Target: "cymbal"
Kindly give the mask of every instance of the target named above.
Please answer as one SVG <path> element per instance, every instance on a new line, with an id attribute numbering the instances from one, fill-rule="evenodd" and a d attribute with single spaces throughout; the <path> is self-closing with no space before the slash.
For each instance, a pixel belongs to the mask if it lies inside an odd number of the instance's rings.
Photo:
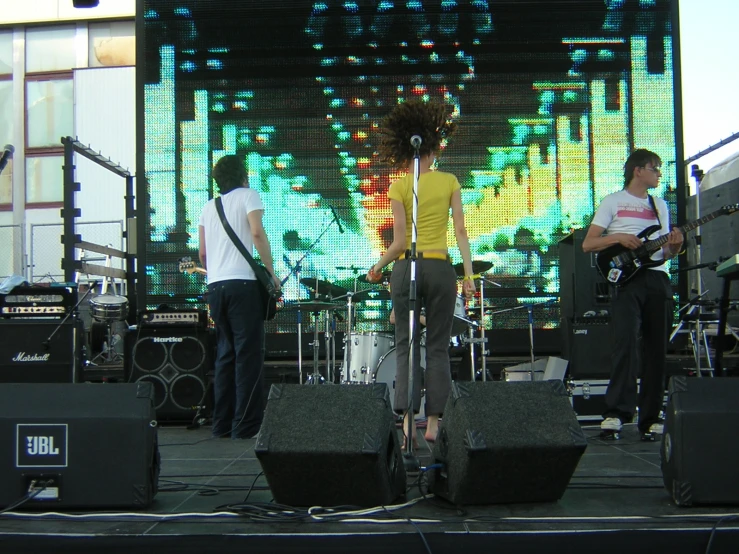
<path id="1" fill-rule="evenodd" d="M 327 281 L 319 280 L 312 278 L 301 278 L 300 283 L 320 294 L 332 297 L 337 297 L 346 295 L 349 291 L 346 289 L 333 284 Z"/>
<path id="2" fill-rule="evenodd" d="M 472 261 L 472 268 L 473 274 L 478 274 L 483 273 L 487 271 L 493 267 L 493 264 L 494 263 L 482 260 Z M 453 267 L 458 277 L 464 277 L 465 273 L 463 263 L 457 263 Z"/>
<path id="3" fill-rule="evenodd" d="M 317 312 L 321 311 L 339 309 L 343 308 L 342 304 L 328 302 L 310 301 L 304 301 L 285 305 L 283 310 L 296 310 L 306 312 Z"/>
<path id="4" fill-rule="evenodd" d="M 358 302 L 369 300 L 390 300 L 391 298 L 390 292 L 385 289 L 379 288 L 381 289 L 372 289 L 362 290 L 354 293 L 353 297 L 353 301 Z"/>
<path id="5" fill-rule="evenodd" d="M 382 272 L 382 279 L 378 282 L 380 283 L 385 282 L 389 282 L 391 275 L 392 271 L 391 270 L 387 270 Z M 367 275 L 366 274 L 358 277 L 358 281 L 366 283 L 374 284 L 378 284 L 379 283 L 374 283 L 370 281 L 367 279 Z"/>

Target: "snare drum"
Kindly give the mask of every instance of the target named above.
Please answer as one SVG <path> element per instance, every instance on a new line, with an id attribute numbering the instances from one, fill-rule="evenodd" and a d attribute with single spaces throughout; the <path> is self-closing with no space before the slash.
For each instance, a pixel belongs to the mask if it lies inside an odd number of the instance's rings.
<path id="1" fill-rule="evenodd" d="M 128 314 L 128 300 L 124 297 L 116 295 L 99 295 L 89 300 L 89 304 L 92 316 L 95 320 L 110 322 L 124 320 Z"/>
<path id="2" fill-rule="evenodd" d="M 395 386 L 397 362 L 396 357 L 396 348 L 394 347 L 383 356 L 377 366 L 373 379 L 374 383 L 385 383 L 388 387 L 391 405 L 394 411 L 395 399 Z M 426 349 L 424 345 L 420 345 L 421 369 L 425 368 L 426 362 Z M 419 414 L 416 415 L 416 419 L 425 417 L 425 403 L 422 399 Z M 422 386 L 422 397 L 423 395 L 423 384 Z"/>
<path id="3" fill-rule="evenodd" d="M 341 383 L 353 383 L 368 384 L 372 383 L 372 375 L 380 360 L 394 345 L 394 337 L 390 334 L 371 332 L 365 333 L 351 333 L 344 350 L 344 362 L 341 374 Z M 347 359 L 350 354 L 352 360 L 347 364 Z"/>

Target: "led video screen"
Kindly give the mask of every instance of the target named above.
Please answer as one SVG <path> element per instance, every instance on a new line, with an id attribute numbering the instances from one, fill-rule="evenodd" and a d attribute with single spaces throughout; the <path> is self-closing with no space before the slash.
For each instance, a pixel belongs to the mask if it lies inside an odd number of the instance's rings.
<path id="1" fill-rule="evenodd" d="M 372 288 L 360 279 L 392 240 L 392 220 L 387 190 L 397 173 L 380 163 L 377 151 L 381 119 L 398 103 L 415 97 L 447 103 L 459 129 L 439 155 L 438 168 L 455 174 L 460 182 L 473 259 L 489 264 L 485 291 L 490 303 L 484 315 L 488 329 L 526 327 L 527 312 L 515 307 L 537 302 L 536 328 L 558 326 L 559 273 L 557 243 L 573 230 L 587 226 L 600 198 L 623 187 L 623 163 L 632 148 L 654 149 L 662 158 L 665 171 L 658 192 L 674 207 L 677 187 L 673 50 L 673 3 L 668 1 L 534 1 L 456 0 L 366 1 L 139 0 L 140 92 L 143 96 L 145 175 L 150 203 L 145 257 L 147 305 L 202 305 L 205 286 L 201 275 L 180 273 L 177 260 L 189 256 L 197 261 L 198 223 L 202 207 L 215 193 L 210 169 L 223 154 L 243 156 L 250 183 L 265 203 L 264 221 L 287 303 L 309 298 L 313 290 L 299 279 L 320 279 L 345 291 Z M 381 286 L 357 306 L 358 331 L 387 330 L 390 302 Z M 286 311 L 268 325 L 271 331 L 294 331 L 295 313 Z M 448 239 L 453 263 L 461 262 L 451 226 Z"/>

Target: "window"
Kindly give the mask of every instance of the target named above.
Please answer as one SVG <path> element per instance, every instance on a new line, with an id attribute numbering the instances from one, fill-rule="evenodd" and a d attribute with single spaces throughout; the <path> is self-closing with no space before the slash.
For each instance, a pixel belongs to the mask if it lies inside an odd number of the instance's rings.
<path id="1" fill-rule="evenodd" d="M 27 127 L 26 138 L 26 144 L 29 150 L 36 148 L 61 147 L 61 136 L 74 135 L 73 106 L 73 82 L 69 73 L 59 75 L 27 77 L 26 84 Z"/>
<path id="2" fill-rule="evenodd" d="M 0 75 L 7 74 L 12 74 L 12 58 L 13 50 L 12 31 L 0 31 Z"/>
<path id="3" fill-rule="evenodd" d="M 128 66 L 135 65 L 135 23 L 131 21 L 121 21 L 119 22 L 90 23 L 88 27 L 89 47 L 89 67 L 113 66 Z"/>
<path id="4" fill-rule="evenodd" d="M 31 157 L 26 157 L 26 203 L 31 204 L 54 204 L 63 201 L 63 155 L 38 155 Z"/>
<path id="5" fill-rule="evenodd" d="M 12 31 L 0 31 L 0 148 L 12 143 L 14 129 L 13 122 L 13 113 L 12 60 L 13 46 Z M 12 171 L 13 163 L 11 159 L 5 168 L 0 174 L 0 207 L 8 208 L 12 202 Z"/>
<path id="6" fill-rule="evenodd" d="M 51 28 L 43 27 L 26 29 L 26 73 L 32 73 L 65 70 L 69 70 L 76 67 L 76 59 L 75 42 L 76 30 L 74 26 L 59 26 Z"/>

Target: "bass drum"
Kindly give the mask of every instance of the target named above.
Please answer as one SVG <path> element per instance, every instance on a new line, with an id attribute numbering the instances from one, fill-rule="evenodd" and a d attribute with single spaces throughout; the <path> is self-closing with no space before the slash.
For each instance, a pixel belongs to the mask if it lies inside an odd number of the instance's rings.
<path id="1" fill-rule="evenodd" d="M 350 383 L 371 384 L 373 371 L 378 365 L 381 358 L 394 346 L 394 336 L 389 334 L 369 332 L 367 333 L 351 333 L 346 341 L 344 353 L 344 361 L 341 378 L 342 383 Z M 352 360 L 347 364 L 347 358 L 350 354 Z"/>
<path id="2" fill-rule="evenodd" d="M 397 367 L 396 356 L 396 348 L 392 347 L 380 360 L 374 373 L 373 380 L 376 383 L 384 383 L 388 386 L 391 406 L 394 412 L 396 368 Z M 416 415 L 416 419 L 421 419 L 425 418 L 425 402 L 423 397 L 425 393 L 422 383 L 420 412 Z M 426 349 L 423 343 L 420 347 L 421 367 L 425 369 L 426 357 Z"/>

